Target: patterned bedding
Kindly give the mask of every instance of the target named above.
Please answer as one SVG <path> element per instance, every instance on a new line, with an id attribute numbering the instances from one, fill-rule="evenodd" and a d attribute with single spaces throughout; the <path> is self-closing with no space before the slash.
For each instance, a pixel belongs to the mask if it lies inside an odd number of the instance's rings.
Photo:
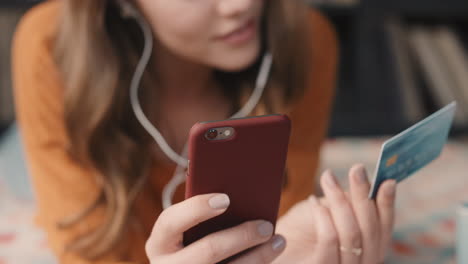
<path id="1" fill-rule="evenodd" d="M 456 228 L 454 220 L 456 206 L 463 200 L 468 200 L 468 140 L 458 140 L 449 142 L 441 157 L 426 168 L 400 185 L 398 189 L 397 214 L 393 245 L 387 263 L 413 264 L 450 263 L 455 263 L 454 257 L 455 253 L 454 246 Z M 0 143 L 0 264 L 52 264 L 56 263 L 53 256 L 47 247 L 46 237 L 41 230 L 34 226 L 33 221 L 35 207 L 27 176 L 16 128 L 13 128 Z M 342 183 L 346 186 L 346 177 L 347 171 L 351 165 L 357 162 L 364 163 L 372 175 L 379 152 L 380 146 L 385 138 L 343 138 L 327 141 L 322 151 L 322 168 L 332 168 L 341 179 Z"/>

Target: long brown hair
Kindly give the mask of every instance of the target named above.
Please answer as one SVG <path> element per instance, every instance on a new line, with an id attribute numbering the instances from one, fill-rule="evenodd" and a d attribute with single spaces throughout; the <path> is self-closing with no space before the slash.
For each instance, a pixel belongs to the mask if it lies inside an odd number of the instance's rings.
<path id="1" fill-rule="evenodd" d="M 135 22 L 123 19 L 115 0 L 66 0 L 64 4 L 63 16 L 58 32 L 55 49 L 56 59 L 62 74 L 65 86 L 65 120 L 67 132 L 71 143 L 69 153 L 81 165 L 92 169 L 102 184 L 101 196 L 87 208 L 58 224 L 62 228 L 67 228 L 84 218 L 98 206 L 105 206 L 107 214 L 105 221 L 98 229 L 75 240 L 66 248 L 90 259 L 97 258 L 111 249 L 121 237 L 126 225 L 135 197 L 141 190 L 152 162 L 151 139 L 134 118 L 129 101 L 129 86 L 131 77 L 143 46 L 142 34 Z M 307 56 L 308 49 L 306 9 L 303 3 L 296 0 L 271 0 L 265 2 L 264 20 L 262 32 L 263 48 L 272 52 L 274 59 L 271 76 L 262 103 L 265 112 L 272 112 L 280 105 L 286 105 L 301 95 L 306 85 Z M 255 76 L 259 65 L 259 60 L 247 69 L 238 73 L 217 72 L 216 76 L 226 94 L 232 99 L 234 105 L 240 105 L 243 97 L 252 90 Z M 152 66 L 149 65 L 140 90 L 143 109 L 154 108 L 150 101 L 144 98 L 154 98 L 157 94 L 151 79 Z"/>

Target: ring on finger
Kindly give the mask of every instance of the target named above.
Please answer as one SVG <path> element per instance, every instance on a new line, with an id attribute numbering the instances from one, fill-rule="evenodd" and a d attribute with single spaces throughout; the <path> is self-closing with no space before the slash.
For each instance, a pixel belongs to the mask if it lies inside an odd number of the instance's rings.
<path id="1" fill-rule="evenodd" d="M 362 248 L 349 248 L 342 246 L 340 246 L 340 251 L 344 253 L 349 253 L 354 254 L 354 255 L 359 257 L 362 253 Z"/>

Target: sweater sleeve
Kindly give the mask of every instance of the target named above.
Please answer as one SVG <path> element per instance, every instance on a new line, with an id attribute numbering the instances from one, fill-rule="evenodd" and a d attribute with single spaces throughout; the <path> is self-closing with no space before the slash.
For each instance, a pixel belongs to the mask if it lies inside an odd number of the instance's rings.
<path id="1" fill-rule="evenodd" d="M 291 134 L 290 149 L 287 162 L 287 181 L 284 190 L 280 210 L 282 215 L 289 208 L 299 201 L 304 199 L 314 192 L 316 182 L 315 179 L 319 165 L 320 155 L 320 148 L 326 136 L 335 92 L 338 52 L 336 34 L 330 22 L 316 10 L 312 9 L 309 15 L 311 42 L 311 71 L 309 75 L 308 87 L 303 96 L 292 109 L 290 116 L 293 125 Z"/>
<path id="2" fill-rule="evenodd" d="M 75 237 L 94 229 L 101 224 L 105 216 L 104 208 L 99 207 L 77 224 L 69 228 L 60 228 L 56 225 L 60 220 L 80 212 L 96 199 L 99 194 L 99 188 L 92 170 L 83 168 L 73 161 L 67 154 L 68 140 L 64 125 L 63 88 L 51 51 L 51 37 L 56 17 L 56 6 L 59 1 L 49 1 L 29 11 L 20 23 L 14 38 L 12 56 L 14 89 L 17 117 L 23 140 L 29 172 L 35 194 L 37 209 L 36 222 L 46 233 L 49 245 L 55 254 L 59 263 L 66 264 L 117 263 L 132 263 L 120 261 L 131 259 L 130 247 L 140 247 L 144 252 L 144 242 L 132 241 L 129 237 L 124 244 L 118 245 L 114 250 L 94 261 L 84 259 L 76 254 L 65 251 L 65 245 Z"/>

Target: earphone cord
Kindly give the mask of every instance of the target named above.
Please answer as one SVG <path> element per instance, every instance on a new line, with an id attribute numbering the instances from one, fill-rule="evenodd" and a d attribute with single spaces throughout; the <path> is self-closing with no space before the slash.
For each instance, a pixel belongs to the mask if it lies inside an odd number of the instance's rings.
<path id="1" fill-rule="evenodd" d="M 151 57 L 153 46 L 153 38 L 151 29 L 141 16 L 135 18 L 137 22 L 140 26 L 144 34 L 145 42 L 143 53 L 137 66 L 131 82 L 130 97 L 132 107 L 136 117 L 141 124 L 145 129 L 150 134 L 160 147 L 163 152 L 173 161 L 178 165 L 183 167 L 187 167 L 187 160 L 176 153 L 168 144 L 160 132 L 153 126 L 144 113 L 139 101 L 138 94 L 140 83 L 145 70 Z"/>
<path id="2" fill-rule="evenodd" d="M 143 17 L 137 11 L 126 6 L 126 16 L 134 18 L 141 28 L 145 41 L 143 52 L 131 81 L 130 92 L 130 97 L 131 105 L 137 119 L 154 140 L 167 157 L 177 164 L 175 172 L 172 178 L 163 190 L 162 197 L 163 209 L 171 206 L 173 196 L 177 187 L 185 181 L 185 170 L 188 166 L 187 153 L 187 144 L 185 144 L 184 149 L 181 156 L 171 148 L 157 128 L 153 126 L 144 113 L 139 101 L 138 94 L 140 83 L 146 68 L 151 58 L 153 47 L 153 37 L 151 28 Z M 246 104 L 230 118 L 239 118 L 244 117 L 250 114 L 259 102 L 266 86 L 272 65 L 272 54 L 266 53 L 263 58 L 262 62 L 256 82 L 255 88 Z"/>
<path id="3" fill-rule="evenodd" d="M 272 62 L 272 56 L 268 53 L 264 57 L 260 71 L 256 82 L 256 86 L 251 96 L 247 102 L 238 112 L 234 114 L 231 118 L 237 118 L 244 117 L 251 113 L 258 103 L 262 95 L 267 82 Z M 164 209 L 169 208 L 172 204 L 173 197 L 176 190 L 179 185 L 185 182 L 186 176 L 185 167 L 178 165 L 177 166 L 174 173 L 171 179 L 168 183 L 164 188 L 162 194 L 162 204 Z M 185 145 L 182 154 L 183 157 L 187 157 L 188 147 L 187 143 Z"/>

